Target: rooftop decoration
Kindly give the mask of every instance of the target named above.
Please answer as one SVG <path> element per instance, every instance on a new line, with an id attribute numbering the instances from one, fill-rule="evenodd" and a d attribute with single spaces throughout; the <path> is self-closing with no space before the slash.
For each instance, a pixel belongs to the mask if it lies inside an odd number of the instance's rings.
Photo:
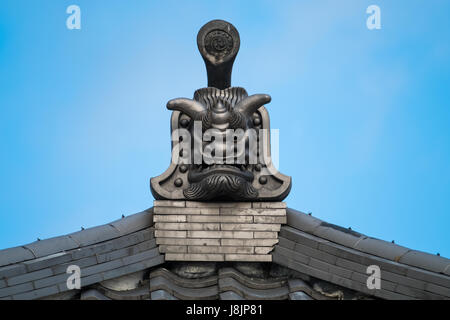
<path id="1" fill-rule="evenodd" d="M 170 166 L 162 175 L 152 178 L 150 183 L 152 193 L 157 200 L 231 201 L 282 201 L 288 194 L 291 187 L 291 177 L 283 175 L 276 170 L 272 162 L 270 152 L 270 132 L 269 115 L 264 105 L 272 101 L 268 94 L 257 94 L 249 96 L 244 88 L 231 86 L 232 67 L 240 46 L 239 33 L 232 24 L 222 20 L 213 20 L 204 25 L 200 30 L 197 37 L 198 48 L 205 62 L 208 79 L 208 87 L 196 90 L 192 99 L 180 98 L 169 100 L 166 108 L 173 111 L 171 119 L 172 147 L 172 161 Z"/>

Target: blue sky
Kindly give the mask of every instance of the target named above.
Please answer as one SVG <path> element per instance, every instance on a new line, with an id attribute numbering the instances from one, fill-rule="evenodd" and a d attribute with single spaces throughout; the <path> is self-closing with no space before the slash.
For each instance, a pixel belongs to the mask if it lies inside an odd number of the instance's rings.
<path id="1" fill-rule="evenodd" d="M 234 66 L 232 85 L 245 87 L 249 93 L 269 93 L 273 100 L 268 106 L 272 128 L 280 129 L 280 172 L 292 176 L 294 186 L 286 201 L 290 207 L 307 212 L 323 220 L 411 248 L 450 257 L 450 89 L 450 23 L 448 17 L 450 2 L 444 1 L 168 1 L 6 0 L 0 6 L 0 248 L 14 246 L 106 223 L 153 206 L 148 179 L 165 171 L 170 161 L 169 111 L 165 109 L 166 101 L 176 97 L 191 97 L 196 89 L 206 86 L 206 72 L 196 45 L 196 35 L 202 25 L 212 19 L 223 19 L 232 22 L 240 32 L 241 47 Z M 71 3 L 81 7 L 81 30 L 68 30 L 66 9 Z M 381 7 L 381 30 L 368 30 L 366 9 L 371 3 Z"/>

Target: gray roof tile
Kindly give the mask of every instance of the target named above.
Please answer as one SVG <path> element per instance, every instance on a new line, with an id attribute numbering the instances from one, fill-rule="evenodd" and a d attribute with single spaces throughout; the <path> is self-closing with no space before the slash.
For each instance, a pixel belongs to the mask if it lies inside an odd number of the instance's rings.
<path id="1" fill-rule="evenodd" d="M 13 264 L 15 265 L 10 265 L 3 267 L 0 268 L 0 278 L 13 277 L 17 275 L 25 273 L 27 270 L 26 271 L 26 266 L 23 264 Z"/>
<path id="2" fill-rule="evenodd" d="M 31 282 L 27 282 L 19 285 L 7 287 L 0 289 L 0 298 L 7 296 L 11 296 L 15 294 L 33 290 L 33 286 Z"/>
<path id="3" fill-rule="evenodd" d="M 22 247 L 17 247 L 0 250 L 0 267 L 31 259 L 35 258 L 35 257 L 31 251 L 21 246 Z"/>
<path id="4" fill-rule="evenodd" d="M 392 243 L 377 239 L 371 238 L 364 238 L 356 244 L 353 248 L 364 252 L 384 258 L 398 262 L 398 261 L 403 255 L 409 251 L 408 248 L 397 245 L 393 245 Z"/>
<path id="5" fill-rule="evenodd" d="M 402 256 L 399 260 L 399 262 L 410 265 L 429 270 L 435 272 L 440 273 L 444 273 L 444 271 L 450 263 L 450 260 L 440 257 L 436 255 L 432 255 L 424 252 L 414 251 L 409 251 Z M 448 272 L 447 275 L 450 275 Z"/>
<path id="6" fill-rule="evenodd" d="M 68 236 L 72 239 L 82 247 L 98 243 L 119 237 L 121 234 L 117 229 L 110 225 L 104 225 L 96 227 L 90 228 L 84 230 L 69 234 Z"/>
<path id="7" fill-rule="evenodd" d="M 11 278 L 7 278 L 7 282 L 9 286 L 11 286 L 23 283 L 32 281 L 38 279 L 51 276 L 53 273 L 51 269 L 42 269 L 42 270 L 31 272 L 17 276 Z"/>
<path id="8" fill-rule="evenodd" d="M 348 248 L 355 249 L 360 252 L 365 253 L 372 256 L 376 256 L 387 259 L 393 262 L 399 262 L 404 265 L 407 265 L 438 273 L 450 275 L 450 260 L 445 258 L 430 254 L 413 250 L 391 243 L 381 240 L 368 237 L 357 232 L 327 223 L 298 211 L 287 208 L 287 223 L 289 227 L 283 227 L 279 235 L 293 241 L 305 241 L 306 237 L 297 237 L 292 228 L 314 235 L 322 239 L 325 239 Z M 318 246 L 330 250 L 334 250 L 324 242 Z M 406 274 L 407 268 L 403 268 L 403 272 Z M 301 244 L 309 245 L 306 242 Z M 307 242 L 310 242 L 308 238 Z"/>
<path id="9" fill-rule="evenodd" d="M 73 249 L 79 247 L 79 244 L 69 237 L 67 236 L 60 236 L 44 240 L 36 241 L 30 244 L 23 246 L 30 250 L 34 253 L 35 257 L 37 258 L 53 254 L 59 252 Z"/>
<path id="10" fill-rule="evenodd" d="M 119 231 L 120 235 L 123 235 L 132 233 L 149 227 L 153 225 L 153 207 L 143 211 L 115 221 L 109 224 Z"/>
<path id="11" fill-rule="evenodd" d="M 26 300 L 42 298 L 43 297 L 48 296 L 59 293 L 59 291 L 57 286 L 51 286 L 53 287 L 48 287 L 28 292 L 15 295 L 13 297 L 14 300 Z"/>

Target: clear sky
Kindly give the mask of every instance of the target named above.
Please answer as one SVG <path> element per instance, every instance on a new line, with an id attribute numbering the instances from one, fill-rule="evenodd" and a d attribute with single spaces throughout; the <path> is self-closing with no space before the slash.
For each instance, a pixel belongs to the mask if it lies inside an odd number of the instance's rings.
<path id="1" fill-rule="evenodd" d="M 241 48 L 234 66 L 232 85 L 246 87 L 249 94 L 268 93 L 273 97 L 268 107 L 272 128 L 280 129 L 280 172 L 292 176 L 294 186 L 286 201 L 290 207 L 312 214 L 323 220 L 411 248 L 450 257 L 450 34 L 450 1 L 377 1 L 201 1 L 5 0 L 0 6 L 0 248 L 14 246 L 103 224 L 153 206 L 148 179 L 164 172 L 170 163 L 169 111 L 165 107 L 166 101 L 178 97 L 191 97 L 196 89 L 206 86 L 206 72 L 196 45 L 196 36 L 200 26 L 213 19 L 224 19 L 234 24 L 241 36 Z M 81 7 L 81 30 L 68 30 L 66 8 L 73 3 Z M 381 8 L 381 30 L 368 30 L 366 8 L 374 3 Z"/>

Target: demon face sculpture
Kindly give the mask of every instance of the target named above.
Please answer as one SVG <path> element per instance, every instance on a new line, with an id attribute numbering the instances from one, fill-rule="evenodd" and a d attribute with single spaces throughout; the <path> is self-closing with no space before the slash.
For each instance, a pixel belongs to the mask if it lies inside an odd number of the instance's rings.
<path id="1" fill-rule="evenodd" d="M 201 28 L 197 38 L 198 46 L 206 65 L 208 76 L 208 87 L 195 91 L 193 99 L 181 98 L 170 100 L 167 104 L 167 108 L 173 111 L 171 121 L 172 143 L 172 164 L 162 175 L 151 179 L 151 191 L 156 199 L 210 201 L 280 201 L 286 197 L 291 188 L 291 178 L 280 173 L 273 166 L 270 154 L 270 130 L 269 117 L 264 105 L 272 101 L 268 94 L 258 94 L 249 96 L 243 88 L 230 86 L 232 66 L 240 45 L 238 31 L 230 24 L 221 20 L 213 20 Z"/>

